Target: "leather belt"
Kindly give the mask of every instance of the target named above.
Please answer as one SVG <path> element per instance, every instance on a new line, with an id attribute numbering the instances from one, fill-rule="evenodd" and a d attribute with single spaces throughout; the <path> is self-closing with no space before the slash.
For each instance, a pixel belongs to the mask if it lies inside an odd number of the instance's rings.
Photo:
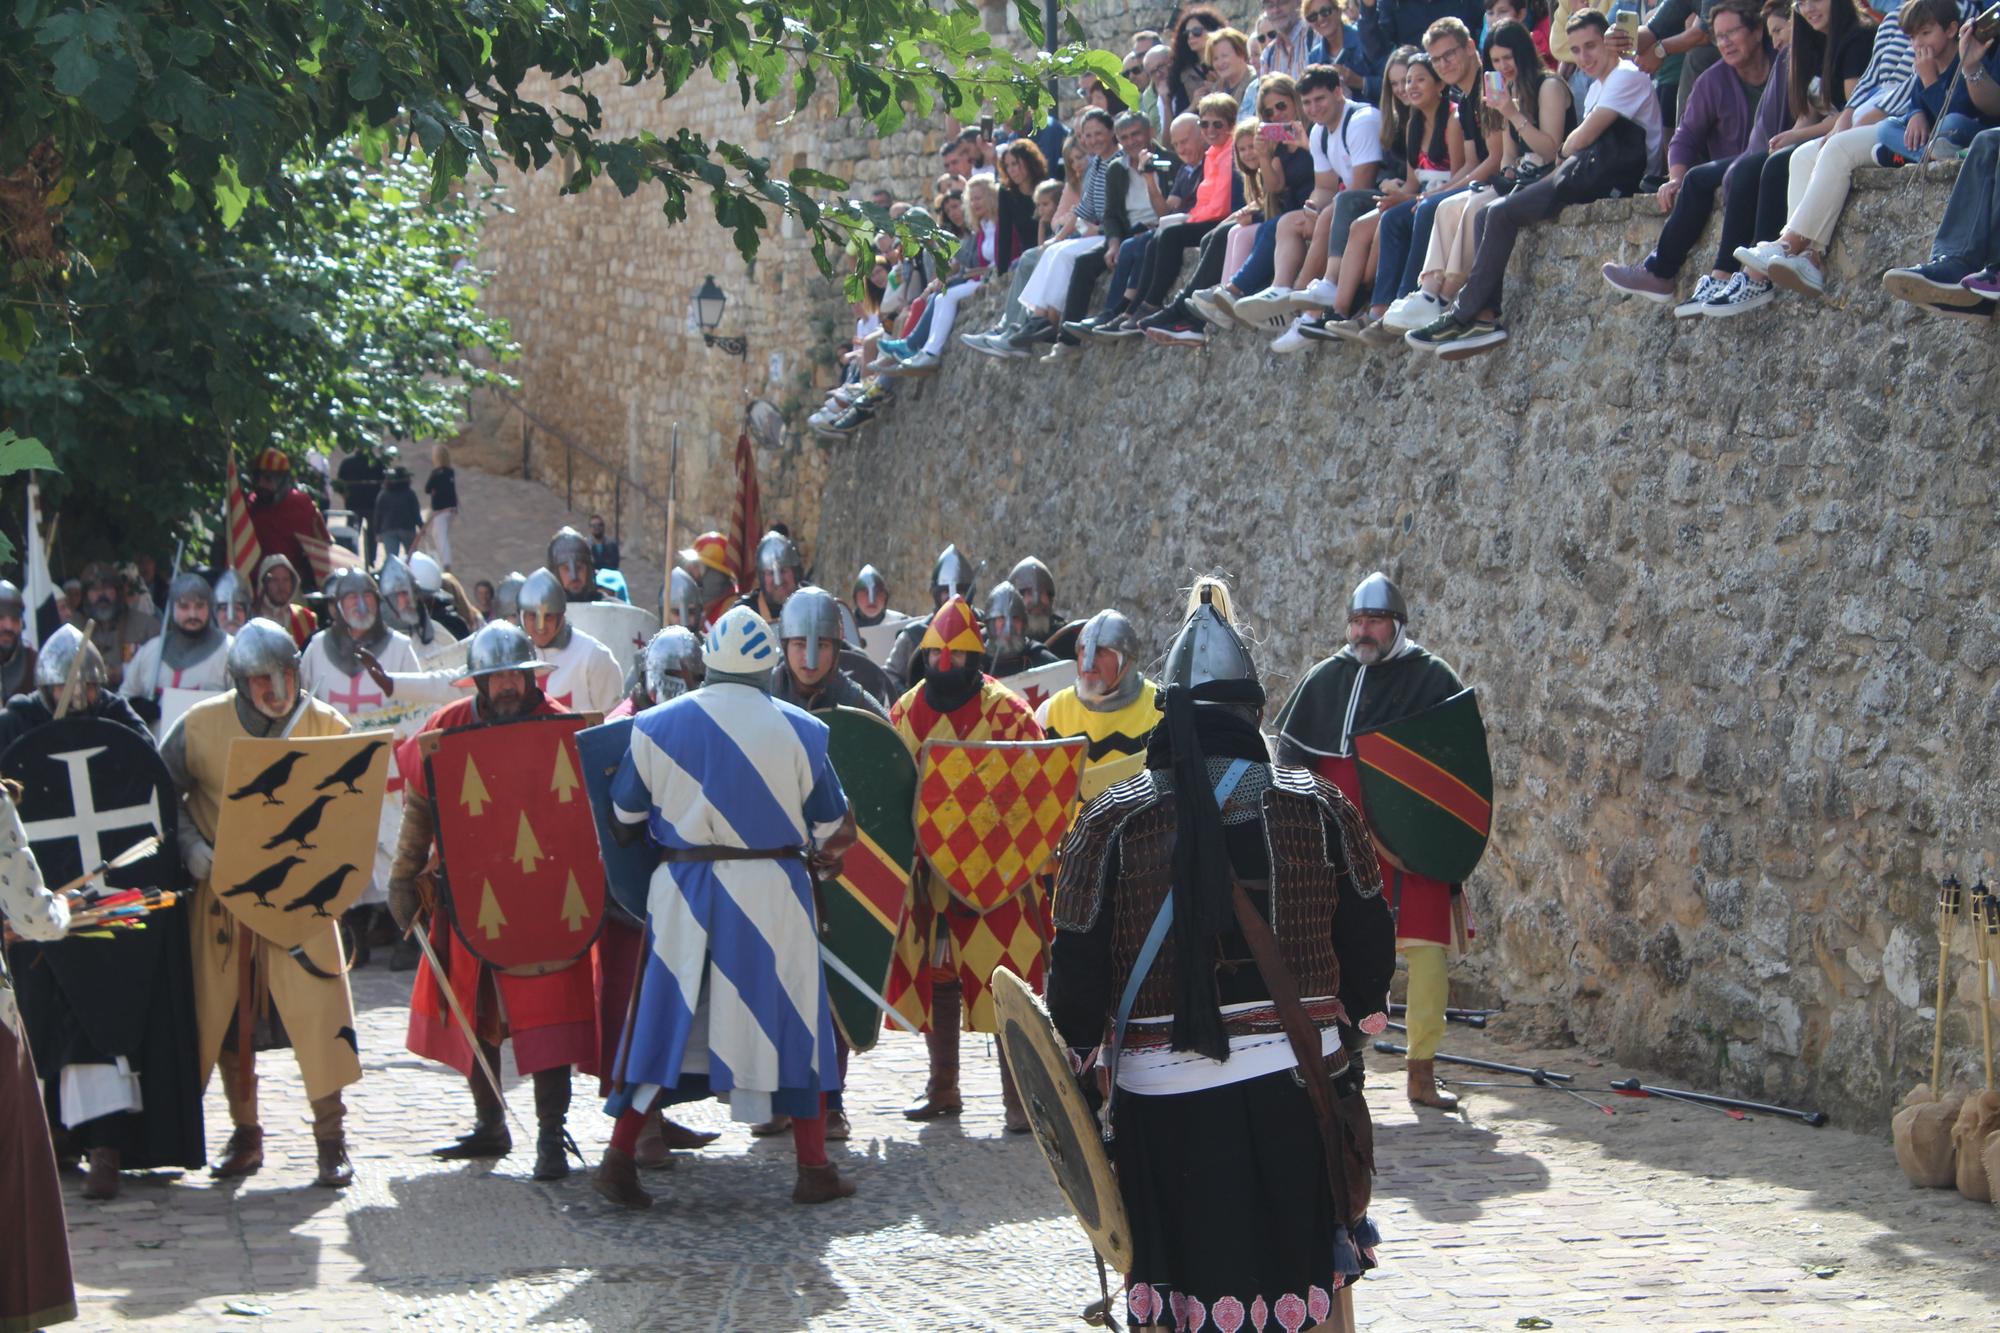
<path id="1" fill-rule="evenodd" d="M 760 860 L 805 860 L 805 851 L 799 847 L 772 849 L 755 849 L 719 846 L 700 846 L 696 847 L 662 847 L 659 858 L 662 863 Z"/>

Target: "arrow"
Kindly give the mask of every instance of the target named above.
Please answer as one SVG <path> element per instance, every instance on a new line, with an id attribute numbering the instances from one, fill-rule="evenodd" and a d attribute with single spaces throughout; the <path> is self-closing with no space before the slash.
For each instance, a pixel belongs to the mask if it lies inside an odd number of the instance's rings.
<path id="1" fill-rule="evenodd" d="M 573 871 L 569 871 L 567 878 L 566 889 L 560 915 L 570 931 L 580 931 L 583 927 L 584 918 L 589 914 Z"/>
<path id="2" fill-rule="evenodd" d="M 485 807 L 491 800 L 489 793 L 470 756 L 468 756 L 461 791 L 461 801 L 471 815 L 475 817 L 482 815 Z"/>
<path id="3" fill-rule="evenodd" d="M 516 846 L 511 858 L 518 864 L 524 873 L 533 873 L 543 853 L 523 810 L 519 817 Z"/>
<path id="4" fill-rule="evenodd" d="M 556 763 L 550 789 L 556 793 L 560 803 L 570 803 L 579 782 L 574 766 L 570 760 L 568 745 L 558 745 Z"/>
<path id="5" fill-rule="evenodd" d="M 484 883 L 477 924 L 485 934 L 489 942 L 497 938 L 507 922 L 489 882 Z"/>

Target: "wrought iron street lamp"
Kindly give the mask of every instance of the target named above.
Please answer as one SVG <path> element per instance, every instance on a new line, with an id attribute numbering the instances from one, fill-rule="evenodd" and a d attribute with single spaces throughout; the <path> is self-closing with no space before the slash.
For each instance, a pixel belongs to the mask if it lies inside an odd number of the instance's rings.
<path id="1" fill-rule="evenodd" d="M 721 350 L 726 354 L 742 359 L 747 355 L 747 341 L 741 337 L 720 337 L 715 332 L 722 319 L 727 300 L 726 295 L 718 285 L 712 275 L 708 275 L 694 298 L 696 318 L 705 343 L 708 347 Z"/>

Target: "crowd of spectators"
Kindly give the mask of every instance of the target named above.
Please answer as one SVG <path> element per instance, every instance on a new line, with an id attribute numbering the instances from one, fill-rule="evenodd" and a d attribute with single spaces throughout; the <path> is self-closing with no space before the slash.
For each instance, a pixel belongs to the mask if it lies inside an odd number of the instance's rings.
<path id="1" fill-rule="evenodd" d="M 1327 341 L 1403 347 L 1457 361 L 1504 344 L 1503 280 L 1510 257 L 1568 205 L 1648 194 L 1665 220 L 1656 247 L 1638 263 L 1603 265 L 1610 290 L 1671 306 L 1676 317 L 1734 317 L 1791 293 L 1823 297 L 1829 284 L 1825 256 L 1857 167 L 1965 159 L 1929 260 L 1884 276 L 1888 292 L 1941 315 L 1990 319 L 1999 296 L 2000 18 L 1957 0 L 1913 0 L 1880 14 L 1861 0 L 1619 0 L 1484 0 L 1289 0 L 1271 0 L 1238 25 L 1210 4 L 1182 6 L 1167 29 L 1136 33 L 1122 71 L 1138 97 L 1128 106 L 1115 83 L 1083 78 L 1074 115 L 1013 134 L 985 122 L 948 140 L 926 205 L 873 196 L 893 217 L 919 206 L 957 245 L 947 262 L 881 235 L 843 358 L 847 376 L 811 421 L 824 434 L 843 436 L 884 409 L 901 377 L 933 373 L 955 344 L 992 357 L 1063 360 L 1099 342 L 1142 338 L 1163 346 L 1202 345 L 1220 331 L 1264 333 L 1285 354 Z M 1722 235 L 1712 264 L 1682 297 L 1682 269 L 1718 208 Z M 963 302 L 991 281 L 1006 296 L 989 328 L 960 329 Z"/>

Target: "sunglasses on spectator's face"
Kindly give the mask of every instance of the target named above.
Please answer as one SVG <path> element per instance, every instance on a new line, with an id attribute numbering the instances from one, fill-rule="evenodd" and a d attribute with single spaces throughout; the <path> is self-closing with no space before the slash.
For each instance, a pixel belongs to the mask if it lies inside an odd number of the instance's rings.
<path id="1" fill-rule="evenodd" d="M 1272 43 L 1278 41 L 1278 35 L 1276 30 L 1262 32 L 1259 35 L 1261 40 L 1266 43 Z"/>
<path id="2" fill-rule="evenodd" d="M 1189 37 L 1207 36 L 1210 31 L 1205 25 L 1197 22 L 1191 22 L 1183 29 Z"/>
<path id="3" fill-rule="evenodd" d="M 1136 80 L 1140 77 L 1142 72 L 1141 67 L 1135 66 L 1127 67 L 1122 70 L 1122 76 L 1129 81 Z"/>
<path id="4" fill-rule="evenodd" d="M 1200 123 L 1203 130 L 1216 131 L 1225 131 L 1231 128 L 1230 122 L 1220 119 L 1203 118 Z"/>
<path id="5" fill-rule="evenodd" d="M 1338 12 L 1336 8 L 1329 6 L 1313 10 L 1305 14 L 1305 19 L 1309 24 L 1316 25 L 1328 21 Z"/>

